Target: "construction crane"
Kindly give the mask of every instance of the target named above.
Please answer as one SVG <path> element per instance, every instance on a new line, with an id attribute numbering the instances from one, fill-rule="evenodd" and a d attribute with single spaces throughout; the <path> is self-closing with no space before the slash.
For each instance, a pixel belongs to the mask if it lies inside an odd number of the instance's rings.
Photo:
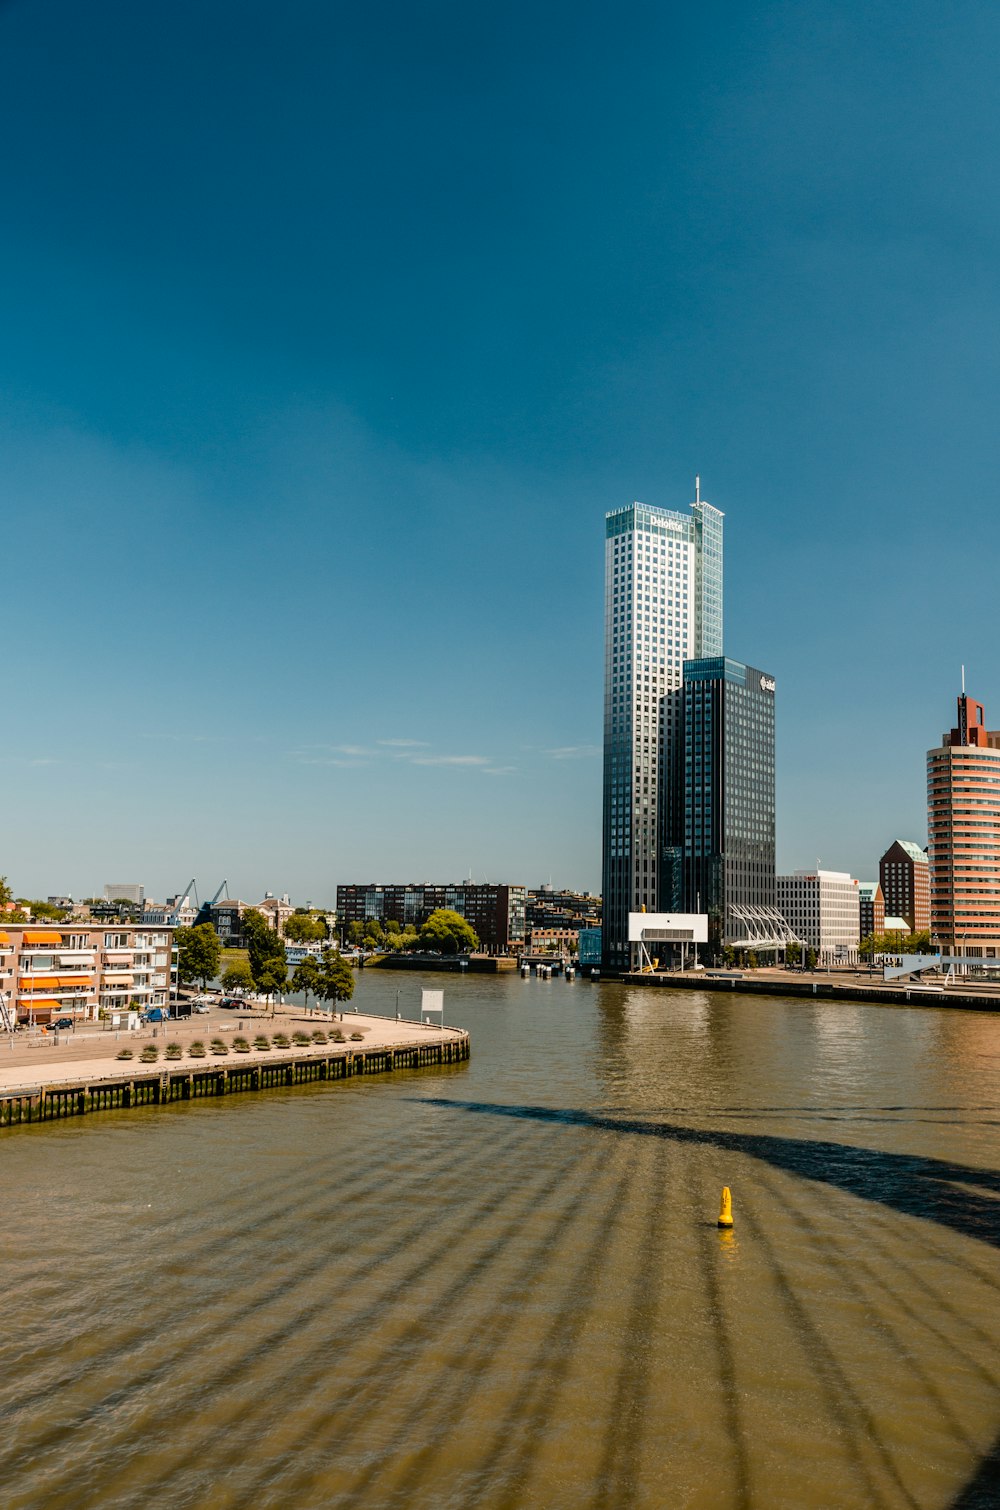
<path id="1" fill-rule="evenodd" d="M 229 900 L 228 881 L 224 879 L 210 902 L 202 903 L 196 921 L 196 925 L 211 921 L 211 910 L 225 891 L 226 899 Z"/>

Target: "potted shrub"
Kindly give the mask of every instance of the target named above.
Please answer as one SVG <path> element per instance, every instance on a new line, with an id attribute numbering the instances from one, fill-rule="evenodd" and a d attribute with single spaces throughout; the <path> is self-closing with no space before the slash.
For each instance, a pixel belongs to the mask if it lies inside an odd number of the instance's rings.
<path id="1" fill-rule="evenodd" d="M 166 1046 L 165 1053 L 166 1060 L 179 1060 L 182 1056 L 183 1051 L 182 1046 L 178 1043 L 171 1043 Z"/>
<path id="2" fill-rule="evenodd" d="M 229 1049 L 225 1041 L 220 1038 L 214 1038 L 211 1042 L 211 1050 L 214 1055 L 228 1055 Z"/>
<path id="3" fill-rule="evenodd" d="M 204 1042 L 200 1040 L 194 1040 L 189 1047 L 189 1054 L 193 1057 L 206 1057 L 206 1050 Z"/>
<path id="4" fill-rule="evenodd" d="M 288 1037 L 285 1033 L 276 1033 L 273 1037 L 273 1043 L 276 1048 L 285 1049 L 290 1047 L 290 1041 Z"/>
<path id="5" fill-rule="evenodd" d="M 257 1051 L 269 1051 L 271 1047 L 270 1040 L 264 1035 L 259 1035 L 255 1038 L 253 1047 Z"/>
<path id="6" fill-rule="evenodd" d="M 115 1057 L 119 1060 L 131 1060 L 133 1057 L 133 1050 L 126 1048 L 122 1048 Z"/>
<path id="7" fill-rule="evenodd" d="M 246 1053 L 250 1052 L 250 1045 L 246 1038 L 238 1035 L 233 1041 L 232 1047 L 235 1052 L 240 1053 Z"/>
<path id="8" fill-rule="evenodd" d="M 158 1058 L 158 1051 L 155 1045 L 148 1045 L 142 1049 L 140 1056 L 140 1062 L 145 1063 L 155 1063 Z"/>

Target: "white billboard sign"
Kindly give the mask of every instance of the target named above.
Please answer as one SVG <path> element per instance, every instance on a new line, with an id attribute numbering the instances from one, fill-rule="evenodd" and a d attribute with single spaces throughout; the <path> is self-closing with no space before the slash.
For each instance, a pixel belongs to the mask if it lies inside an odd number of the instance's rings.
<path id="1" fill-rule="evenodd" d="M 706 914 L 665 914 L 642 912 L 629 912 L 629 943 L 706 943 L 708 938 L 708 918 Z"/>

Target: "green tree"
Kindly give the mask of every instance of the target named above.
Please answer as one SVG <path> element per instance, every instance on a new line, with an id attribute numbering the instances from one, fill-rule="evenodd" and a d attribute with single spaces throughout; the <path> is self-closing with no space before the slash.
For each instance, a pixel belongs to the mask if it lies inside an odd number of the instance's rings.
<path id="1" fill-rule="evenodd" d="M 815 970 L 817 965 L 817 955 L 816 950 L 810 947 L 807 951 L 806 960 L 806 965 L 808 970 Z"/>
<path id="2" fill-rule="evenodd" d="M 318 999 L 333 1003 L 348 1001 L 353 996 L 355 983 L 353 973 L 347 961 L 343 959 L 337 951 L 331 948 L 324 951 L 316 994 Z"/>
<path id="3" fill-rule="evenodd" d="M 68 914 L 68 910 L 54 905 L 42 900 L 17 898 L 19 908 L 27 909 L 35 920 L 41 920 L 62 921 Z"/>
<path id="4" fill-rule="evenodd" d="M 253 991 L 254 985 L 254 979 L 248 963 L 243 960 L 236 960 L 227 966 L 222 976 L 222 986 L 228 992 L 238 991 L 243 992 Z"/>
<path id="5" fill-rule="evenodd" d="M 178 952 L 178 979 L 184 983 L 200 980 L 203 990 L 209 981 L 217 975 L 220 967 L 222 950 L 220 941 L 212 925 L 207 923 L 192 927 L 179 928 L 175 936 Z"/>
<path id="6" fill-rule="evenodd" d="M 395 936 L 401 934 L 402 929 L 398 920 L 394 918 L 386 919 L 384 927 L 386 936 Z"/>
<path id="7" fill-rule="evenodd" d="M 747 959 L 747 965 L 749 969 L 756 969 L 758 966 L 758 957 L 755 951 L 752 950 L 748 952 Z"/>
<path id="8" fill-rule="evenodd" d="M 287 919 L 284 929 L 285 937 L 290 940 L 297 942 L 313 942 L 323 940 L 327 937 L 326 925 L 322 919 L 307 912 L 297 912 Z"/>
<path id="9" fill-rule="evenodd" d="M 348 925 L 347 932 L 347 940 L 351 945 L 356 947 L 362 944 L 364 937 L 364 925 L 359 921 L 353 921 Z"/>
<path id="10" fill-rule="evenodd" d="M 290 984 L 293 992 L 305 994 L 306 1000 L 306 1008 L 308 1009 L 309 997 L 318 995 L 321 978 L 320 962 L 313 956 L 308 956 L 296 967 L 292 975 Z"/>
<path id="11" fill-rule="evenodd" d="M 274 1016 L 276 1008 L 275 998 L 281 994 L 287 986 L 288 980 L 287 964 L 284 959 L 279 960 L 273 956 L 271 961 L 255 979 L 258 990 L 271 1000 L 271 1015 Z"/>
<path id="12" fill-rule="evenodd" d="M 364 933 L 364 943 L 366 948 L 376 950 L 382 947 L 386 936 L 381 925 L 377 920 L 373 919 L 367 923 Z"/>
<path id="13" fill-rule="evenodd" d="M 797 942 L 791 942 L 786 946 L 785 953 L 786 964 L 797 965 L 801 962 L 802 950 L 801 945 Z"/>
<path id="14" fill-rule="evenodd" d="M 271 926 L 262 913 L 255 909 L 246 909 L 241 920 L 241 927 L 246 943 L 250 969 L 257 988 L 262 990 L 261 977 L 266 972 L 273 972 L 278 965 L 285 969 L 285 946 L 281 937 Z"/>
<path id="15" fill-rule="evenodd" d="M 421 947 L 451 955 L 478 948 L 478 939 L 470 925 L 458 912 L 448 909 L 438 909 L 432 912 L 420 930 Z"/>

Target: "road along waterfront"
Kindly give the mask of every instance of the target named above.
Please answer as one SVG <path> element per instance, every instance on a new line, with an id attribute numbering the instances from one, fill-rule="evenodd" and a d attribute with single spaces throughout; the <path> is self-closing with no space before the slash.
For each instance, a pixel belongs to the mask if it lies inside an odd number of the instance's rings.
<path id="1" fill-rule="evenodd" d="M 963 1506 L 994 1504 L 1000 1417 L 1000 1027 L 992 1017 L 950 1009 L 876 1006 L 480 975 L 446 986 L 446 1019 L 473 1033 L 471 1062 L 376 1078 L 44 1124 L 3 1139 L 5 1329 L 0 1346 L 4 1506 L 310 1506 L 780 1507 Z M 413 1015 L 421 978 L 368 971 L 357 982 L 361 1012 Z M 721 1186 L 733 1189 L 733 1233 L 715 1226 Z"/>

